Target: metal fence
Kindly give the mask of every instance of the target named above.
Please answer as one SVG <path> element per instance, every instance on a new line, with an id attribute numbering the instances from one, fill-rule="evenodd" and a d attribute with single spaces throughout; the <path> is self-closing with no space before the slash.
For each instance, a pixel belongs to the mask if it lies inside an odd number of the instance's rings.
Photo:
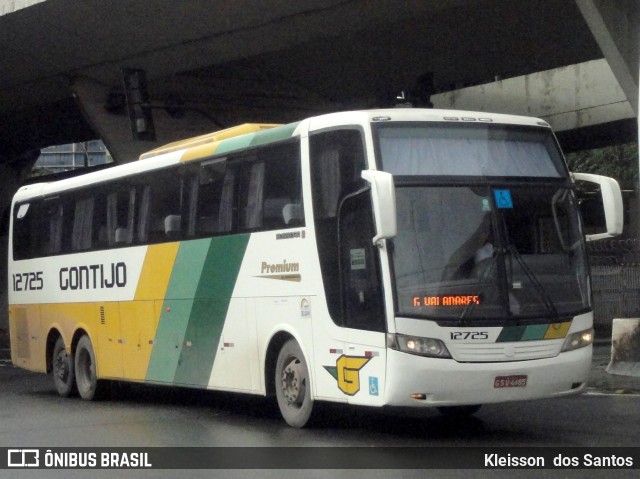
<path id="1" fill-rule="evenodd" d="M 594 306 L 594 325 L 596 329 L 610 331 L 612 319 L 617 318 L 629 318 L 640 317 L 640 239 L 613 239 L 588 243 L 588 249 L 591 265 L 592 283 Z"/>

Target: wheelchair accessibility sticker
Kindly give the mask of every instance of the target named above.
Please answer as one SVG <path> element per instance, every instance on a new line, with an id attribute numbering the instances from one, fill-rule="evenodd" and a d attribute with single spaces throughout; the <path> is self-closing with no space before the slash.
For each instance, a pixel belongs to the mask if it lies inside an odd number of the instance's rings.
<path id="1" fill-rule="evenodd" d="M 371 376 L 367 379 L 369 379 L 369 395 L 374 396 L 379 396 L 378 379 L 377 377 L 371 377 Z"/>
<path id="2" fill-rule="evenodd" d="M 495 189 L 494 192 L 494 197 L 497 207 L 503 209 L 509 209 L 513 208 L 513 202 L 512 200 L 511 191 L 507 189 Z"/>

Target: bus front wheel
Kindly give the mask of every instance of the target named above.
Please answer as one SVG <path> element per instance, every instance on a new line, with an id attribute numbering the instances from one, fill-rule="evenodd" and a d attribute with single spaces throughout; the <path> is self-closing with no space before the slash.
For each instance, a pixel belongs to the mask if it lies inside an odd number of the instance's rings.
<path id="1" fill-rule="evenodd" d="M 293 427 L 301 428 L 305 426 L 310 418 L 313 407 L 313 401 L 307 364 L 301 349 L 295 339 L 290 339 L 283 346 L 279 353 L 276 365 L 275 376 L 275 385 L 277 401 L 281 414 L 286 422 Z"/>
<path id="2" fill-rule="evenodd" d="M 52 361 L 52 372 L 55 388 L 60 397 L 69 397 L 73 392 L 76 384 L 75 377 L 73 357 L 68 355 L 66 351 L 64 341 L 62 337 L 58 337 L 53 348 Z"/>
<path id="3" fill-rule="evenodd" d="M 85 400 L 89 400 L 98 399 L 100 390 L 100 382 L 97 377 L 95 354 L 90 339 L 85 335 L 80 338 L 76 347 L 75 356 L 75 365 L 76 383 L 80 397 Z"/>

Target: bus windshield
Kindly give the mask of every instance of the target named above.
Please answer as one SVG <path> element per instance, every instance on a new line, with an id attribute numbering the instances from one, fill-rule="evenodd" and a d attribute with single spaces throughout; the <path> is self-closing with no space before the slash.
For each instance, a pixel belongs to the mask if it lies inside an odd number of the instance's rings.
<path id="1" fill-rule="evenodd" d="M 568 188 L 553 186 L 514 186 L 495 188 L 487 186 L 397 186 L 398 233 L 393 242 L 393 258 L 398 314 L 432 319 L 472 320 L 477 319 L 552 319 L 582 312 L 590 306 L 585 250 L 573 193 Z"/>
<path id="2" fill-rule="evenodd" d="M 574 194 L 565 180 L 566 168 L 549 130 L 523 129 L 481 125 L 477 128 L 455 125 L 448 129 L 438 124 L 434 133 L 429 126 L 410 124 L 404 128 L 389 124 L 376 129 L 381 166 L 396 176 L 398 233 L 391 243 L 397 315 L 443 321 L 463 322 L 521 320 L 553 320 L 587 311 L 591 305 L 585 247 Z"/>

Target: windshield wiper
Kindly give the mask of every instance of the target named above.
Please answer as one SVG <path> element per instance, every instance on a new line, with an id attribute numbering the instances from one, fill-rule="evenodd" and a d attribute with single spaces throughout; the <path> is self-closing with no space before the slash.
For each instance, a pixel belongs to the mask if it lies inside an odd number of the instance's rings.
<path id="1" fill-rule="evenodd" d="M 535 274 L 526 263 L 514 245 L 508 243 L 507 249 L 516 260 L 542 299 L 542 301 L 551 317 L 558 317 L 557 310 L 552 300 L 541 283 L 540 283 Z"/>
<path id="2" fill-rule="evenodd" d="M 478 284 L 482 284 L 486 283 L 487 279 L 492 271 L 496 263 L 496 259 L 498 255 L 503 253 L 498 252 L 494 246 L 492 251 L 489 264 L 485 266 L 478 280 Z M 466 319 L 472 319 L 470 318 L 466 318 L 467 314 L 472 312 L 479 303 L 473 302 L 469 302 L 461 313 L 458 319 L 461 323 L 461 325 L 464 325 Z"/>

